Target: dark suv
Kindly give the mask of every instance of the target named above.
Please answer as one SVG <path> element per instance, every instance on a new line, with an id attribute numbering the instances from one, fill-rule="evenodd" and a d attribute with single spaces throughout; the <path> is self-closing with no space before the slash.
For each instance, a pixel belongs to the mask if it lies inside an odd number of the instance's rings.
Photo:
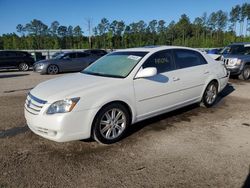
<path id="1" fill-rule="evenodd" d="M 25 71 L 29 70 L 29 68 L 33 66 L 34 62 L 34 60 L 32 56 L 28 52 L 20 51 L 7 51 L 3 50 L 5 51 L 0 51 L 0 69 L 18 68 L 21 71 Z"/>
<path id="2" fill-rule="evenodd" d="M 89 49 L 91 50 L 86 50 L 83 52 L 88 53 L 94 55 L 98 57 L 101 57 L 107 54 L 108 53 L 104 50 L 96 49 Z"/>
<path id="3" fill-rule="evenodd" d="M 250 42 L 246 43 L 235 43 L 230 45 L 226 47 L 221 51 L 222 59 L 224 61 L 227 68 L 230 72 L 231 75 L 235 75 L 239 76 L 240 79 L 246 80 L 250 79 Z"/>

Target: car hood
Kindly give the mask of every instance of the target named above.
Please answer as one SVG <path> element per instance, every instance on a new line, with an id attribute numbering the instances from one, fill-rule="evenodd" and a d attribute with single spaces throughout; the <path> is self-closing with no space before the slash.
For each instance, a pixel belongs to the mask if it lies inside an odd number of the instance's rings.
<path id="1" fill-rule="evenodd" d="M 236 58 L 241 59 L 250 58 L 250 55 L 232 55 L 228 54 L 230 55 L 222 55 L 223 58 L 227 58 L 231 59 L 232 58 Z"/>
<path id="2" fill-rule="evenodd" d="M 58 62 L 58 59 L 49 59 L 47 60 L 42 60 L 35 62 L 35 64 L 34 65 L 42 63 L 43 64 L 47 64 L 54 63 Z"/>
<path id="3" fill-rule="evenodd" d="M 104 77 L 91 75 L 80 73 L 75 73 L 69 75 L 53 79 L 43 82 L 38 85 L 33 89 L 30 92 L 32 95 L 40 99 L 45 100 L 49 103 L 67 98 L 77 97 L 81 97 L 83 93 L 89 92 L 91 90 L 100 87 L 109 86 L 107 85 L 113 84 L 119 80 L 116 78 Z"/>

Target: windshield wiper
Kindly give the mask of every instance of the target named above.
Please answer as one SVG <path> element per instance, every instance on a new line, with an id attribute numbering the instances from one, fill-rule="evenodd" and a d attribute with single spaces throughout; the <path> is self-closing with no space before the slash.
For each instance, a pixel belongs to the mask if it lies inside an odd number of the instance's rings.
<path id="1" fill-rule="evenodd" d="M 88 74 L 91 75 L 101 76 L 106 77 L 120 78 L 125 78 L 122 76 L 116 75 L 112 75 L 100 73 L 92 72 L 83 71 L 82 73 Z"/>

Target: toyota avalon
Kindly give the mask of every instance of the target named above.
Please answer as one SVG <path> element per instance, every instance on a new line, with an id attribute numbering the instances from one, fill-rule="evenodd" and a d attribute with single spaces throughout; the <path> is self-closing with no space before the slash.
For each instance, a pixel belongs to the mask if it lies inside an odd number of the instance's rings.
<path id="1" fill-rule="evenodd" d="M 148 118 L 180 108 L 194 103 L 198 103 L 202 102 L 206 107 L 211 107 L 216 101 L 218 93 L 227 85 L 229 74 L 222 62 L 217 62 L 208 55 L 199 51 L 190 48 L 169 46 L 160 46 L 162 47 L 135 48 L 115 51 L 101 58 L 81 72 L 57 78 L 41 83 L 29 92 L 25 105 L 25 118 L 30 129 L 36 134 L 48 139 L 60 142 L 92 138 L 101 143 L 110 144 L 119 141 L 125 134 L 127 129 L 130 125 Z"/>

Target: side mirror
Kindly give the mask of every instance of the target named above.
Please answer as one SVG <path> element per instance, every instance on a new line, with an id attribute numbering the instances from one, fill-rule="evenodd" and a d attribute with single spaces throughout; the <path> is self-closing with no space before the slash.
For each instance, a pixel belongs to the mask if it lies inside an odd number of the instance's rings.
<path id="1" fill-rule="evenodd" d="M 144 69 L 143 69 L 138 72 L 135 78 L 145 78 L 155 76 L 157 73 L 157 69 L 154 67 L 149 67 Z"/>

